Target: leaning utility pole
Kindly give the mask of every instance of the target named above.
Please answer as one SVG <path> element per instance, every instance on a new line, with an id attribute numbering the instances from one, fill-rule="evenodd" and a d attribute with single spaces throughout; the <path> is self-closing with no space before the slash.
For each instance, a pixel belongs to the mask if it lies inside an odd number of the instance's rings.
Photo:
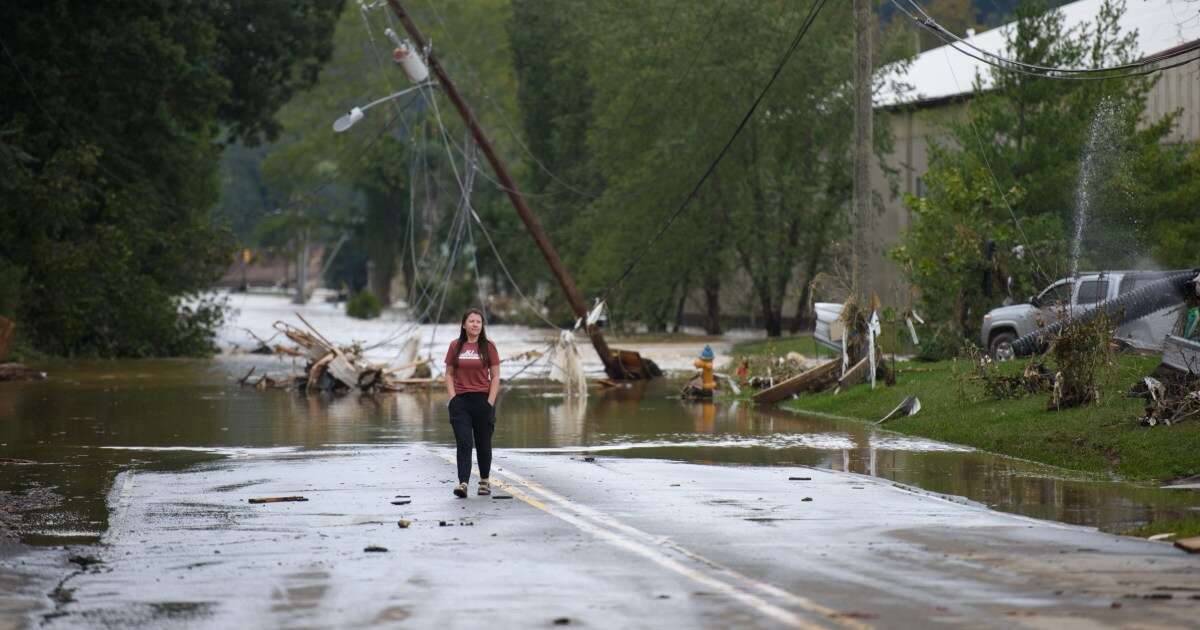
<path id="1" fill-rule="evenodd" d="M 446 73 L 433 53 L 429 50 L 426 62 L 467 125 L 472 135 L 492 167 L 515 209 L 545 258 L 553 274 L 563 290 L 574 313 L 584 321 L 588 335 L 610 378 L 618 379 L 629 378 L 629 371 L 624 368 L 620 359 L 613 354 L 597 326 L 586 324 L 588 310 L 572 279 L 563 266 L 560 257 L 549 241 L 546 234 L 527 204 L 518 187 L 497 155 L 470 108 Z M 419 50 L 428 51 L 427 41 L 398 0 L 388 0 L 389 5 Z"/>
<path id="2" fill-rule="evenodd" d="M 854 120 L 855 132 L 855 141 L 853 175 L 853 227 L 854 231 L 851 278 L 853 297 L 858 300 L 859 308 L 866 308 L 868 298 L 866 271 L 869 252 L 868 240 L 873 222 L 870 182 L 870 171 L 873 142 L 873 125 L 871 35 L 873 27 L 872 0 L 854 0 L 855 43 L 854 88 L 855 112 Z"/>

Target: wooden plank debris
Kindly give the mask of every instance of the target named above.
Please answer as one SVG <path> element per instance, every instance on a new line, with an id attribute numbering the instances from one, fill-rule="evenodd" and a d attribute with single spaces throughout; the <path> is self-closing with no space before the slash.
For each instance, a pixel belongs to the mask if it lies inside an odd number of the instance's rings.
<path id="1" fill-rule="evenodd" d="M 834 378 L 837 370 L 840 365 L 840 359 L 832 359 L 820 365 L 755 394 L 752 399 L 755 403 L 768 404 L 778 402 L 798 393 L 817 390 L 827 386 L 830 380 Z"/>
<path id="2" fill-rule="evenodd" d="M 1190 553 L 1200 553 L 1200 536 L 1196 536 L 1175 541 L 1174 546 Z"/>
<path id="3" fill-rule="evenodd" d="M 849 369 L 837 382 L 836 393 L 853 386 L 865 382 L 868 376 L 869 368 L 869 360 L 865 357 Z"/>
<path id="4" fill-rule="evenodd" d="M 281 496 L 279 497 L 265 497 L 248 499 L 248 502 L 252 504 L 260 504 L 282 502 L 305 502 L 309 500 L 305 497 L 301 496 Z"/>

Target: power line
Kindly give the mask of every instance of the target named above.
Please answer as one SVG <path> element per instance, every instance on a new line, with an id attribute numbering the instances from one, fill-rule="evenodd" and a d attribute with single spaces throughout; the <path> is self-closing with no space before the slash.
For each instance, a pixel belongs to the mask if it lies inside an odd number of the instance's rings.
<path id="1" fill-rule="evenodd" d="M 1084 69 L 1042 66 L 1004 57 L 983 49 L 958 36 L 940 25 L 911 0 L 907 0 L 922 16 L 915 15 L 896 0 L 890 0 L 893 5 L 911 20 L 932 33 L 951 48 L 964 55 L 993 67 L 1032 76 L 1057 80 L 1096 81 L 1130 78 L 1152 74 L 1191 63 L 1200 57 L 1187 58 L 1167 65 L 1156 65 L 1160 62 L 1178 58 L 1200 49 L 1200 41 L 1190 43 L 1182 47 L 1147 57 L 1137 62 L 1109 67 Z"/>
<path id="2" fill-rule="evenodd" d="M 1110 73 L 1115 71 L 1141 68 L 1160 61 L 1176 57 L 1196 49 L 1200 49 L 1200 41 L 1190 43 L 1178 49 L 1163 51 L 1134 62 L 1099 68 L 1068 68 L 1049 66 L 1043 66 L 1001 56 L 979 47 L 942 26 L 914 0 L 905 0 L 921 15 L 921 19 L 905 13 L 930 31 L 944 35 L 943 42 L 948 38 L 980 53 L 998 60 L 1004 63 L 1021 66 L 1029 69 L 1048 73 L 1077 74 L 1100 73 Z"/>
<path id="3" fill-rule="evenodd" d="M 600 301 L 607 301 L 612 292 L 628 277 L 633 270 L 644 258 L 654 244 L 660 239 L 696 196 L 703 185 L 715 170 L 753 115 L 768 92 L 782 72 L 788 61 L 796 50 L 827 0 L 814 0 L 809 12 L 788 48 L 781 57 L 771 76 L 739 123 L 730 137 L 692 189 L 679 206 L 670 216 L 666 222 L 627 266 L 619 277 L 605 292 Z"/>

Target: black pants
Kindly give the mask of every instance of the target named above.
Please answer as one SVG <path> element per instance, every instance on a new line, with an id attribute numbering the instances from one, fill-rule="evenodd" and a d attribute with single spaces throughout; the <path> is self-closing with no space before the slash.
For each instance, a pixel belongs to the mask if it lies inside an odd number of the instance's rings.
<path id="1" fill-rule="evenodd" d="M 494 408 L 487 402 L 487 394 L 482 392 L 470 392 L 456 395 L 449 403 L 450 422 L 454 432 L 457 446 L 457 461 L 458 479 L 461 484 L 469 481 L 471 468 L 471 453 L 473 446 L 477 453 L 479 470 L 482 478 L 489 478 L 492 453 L 492 438 L 495 421 Z"/>

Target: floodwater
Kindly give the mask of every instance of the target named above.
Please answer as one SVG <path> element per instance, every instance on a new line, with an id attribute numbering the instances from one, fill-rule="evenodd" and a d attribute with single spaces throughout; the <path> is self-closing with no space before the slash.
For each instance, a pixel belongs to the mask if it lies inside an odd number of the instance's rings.
<path id="1" fill-rule="evenodd" d="M 37 367 L 51 373 L 48 381 L 0 384 L 0 528 L 18 532 L 24 541 L 35 545 L 95 542 L 107 524 L 106 495 L 116 473 L 125 467 L 178 468 L 216 457 L 235 457 L 252 449 L 312 449 L 334 444 L 453 443 L 442 390 L 368 396 L 305 396 L 295 392 L 240 389 L 235 381 L 255 361 L 261 368 L 282 369 L 276 358 L 244 358 L 207 361 L 175 360 L 55 363 Z M 589 451 L 614 456 L 742 465 L 803 465 L 868 474 L 983 503 L 997 510 L 1123 532 L 1151 519 L 1180 517 L 1200 510 L 1200 493 L 1166 490 L 1079 476 L 1062 470 L 880 430 L 862 423 L 803 417 L 786 411 L 741 405 L 687 403 L 674 398 L 678 382 L 662 379 L 591 396 L 585 404 L 571 403 L 551 384 L 518 383 L 507 387 L 499 407 L 495 447 L 536 452 Z"/>

